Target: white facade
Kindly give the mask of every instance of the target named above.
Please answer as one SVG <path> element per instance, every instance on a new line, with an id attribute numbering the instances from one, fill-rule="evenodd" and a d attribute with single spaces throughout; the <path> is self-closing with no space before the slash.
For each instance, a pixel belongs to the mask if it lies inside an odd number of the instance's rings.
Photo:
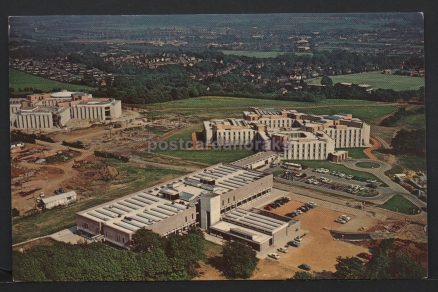
<path id="1" fill-rule="evenodd" d="M 50 209 L 54 208 L 58 206 L 63 206 L 76 202 L 77 198 L 77 195 L 75 191 L 70 191 L 65 193 L 56 195 L 46 198 L 41 199 L 44 209 Z"/>

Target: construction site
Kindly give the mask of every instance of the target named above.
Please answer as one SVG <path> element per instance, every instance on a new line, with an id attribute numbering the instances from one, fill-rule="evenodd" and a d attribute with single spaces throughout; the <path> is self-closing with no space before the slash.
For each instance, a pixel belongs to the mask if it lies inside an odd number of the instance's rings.
<path id="1" fill-rule="evenodd" d="M 150 152 L 150 144 L 179 138 L 190 139 L 192 130 L 198 126 L 192 120 L 176 115 L 155 116 L 146 110 L 135 108 L 124 108 L 122 114 L 128 116 L 127 120 L 104 124 L 87 124 L 56 131 L 37 132 L 34 141 L 15 140 L 11 146 L 12 204 L 16 222 L 13 226 L 15 243 L 26 242 L 41 235 L 72 244 L 92 240 L 77 233 L 74 218 L 75 214 L 81 214 L 88 221 L 79 223 L 80 229 L 87 230 L 93 220 L 99 221 L 101 232 L 118 230 L 122 235 L 118 242 L 116 233 L 108 236 L 108 242 L 124 246 L 139 227 L 153 224 L 163 236 L 170 232 L 180 232 L 179 227 L 172 226 L 163 231 L 160 222 L 168 222 L 162 218 L 170 215 L 170 208 L 176 214 L 194 211 L 187 216 L 191 225 L 196 225 L 195 215 L 197 207 L 190 206 L 190 198 L 178 199 L 189 209 L 182 211 L 169 205 L 174 189 L 178 191 L 180 187 L 168 187 L 179 177 L 193 174 L 208 177 L 203 171 L 213 163 L 198 162 L 191 158 L 175 156 L 168 152 Z M 399 246 L 420 260 L 427 267 L 427 224 L 426 203 L 407 189 L 406 184 L 425 187 L 425 177 L 420 173 L 391 176 L 385 174 L 390 168 L 389 163 L 370 159 L 348 159 L 339 163 L 325 162 L 324 168 L 330 168 L 331 173 L 319 174 L 315 170 L 323 167 L 312 167 L 292 172 L 309 175 L 305 180 L 294 176 L 283 178 L 277 174 L 286 170 L 281 167 L 281 161 L 273 151 L 262 151 L 222 166 L 217 166 L 219 173 L 227 169 L 244 169 L 259 172 L 261 177 L 273 174 L 272 191 L 250 202 L 245 210 L 225 205 L 221 219 L 205 231 L 205 237 L 218 251 L 228 238 L 245 238 L 251 235 L 259 262 L 251 279 L 287 279 L 300 270 L 299 265 L 308 264 L 314 274 L 323 275 L 328 272 L 334 272 L 338 257 L 356 257 L 360 254 L 369 253 L 369 248 L 387 238 L 394 238 Z M 271 224 L 299 226 L 299 231 L 276 245 L 265 244 L 275 235 L 268 235 L 242 225 L 240 220 L 257 220 Z M 401 196 L 413 204 L 417 213 L 402 214 L 398 209 L 388 209 L 384 205 L 396 195 Z M 208 261 L 200 263 L 198 279 L 205 280 L 225 279 L 219 270 Z M 145 198 L 138 195 L 139 190 L 148 190 L 161 195 L 161 186 L 165 186 L 168 197 L 159 198 L 155 203 L 146 193 Z M 339 168 L 357 172 L 365 181 L 355 181 L 339 175 Z M 347 191 L 352 183 L 368 189 L 367 196 Z M 347 186 L 345 192 L 329 188 L 328 180 Z M 378 178 L 376 190 L 367 186 L 373 178 Z M 209 259 L 218 256 L 217 252 L 207 249 L 206 254 Z M 46 213 L 46 218 L 27 216 L 36 213 Z M 304 182 L 313 176 L 319 185 Z M 146 217 L 137 216 L 138 205 Z M 150 208 L 164 208 L 161 215 Z M 128 217 L 118 217 L 115 212 L 127 213 Z M 207 157 L 212 151 L 204 148 L 198 152 L 205 151 Z M 102 215 L 111 223 L 106 228 Z M 179 223 L 185 228 L 183 216 Z M 375 145 L 372 137 L 372 144 L 364 153 Z M 325 178 L 325 184 L 320 178 L 323 174 Z M 60 203 L 53 203 L 57 196 Z M 27 243 L 17 245 L 25 247 Z"/>

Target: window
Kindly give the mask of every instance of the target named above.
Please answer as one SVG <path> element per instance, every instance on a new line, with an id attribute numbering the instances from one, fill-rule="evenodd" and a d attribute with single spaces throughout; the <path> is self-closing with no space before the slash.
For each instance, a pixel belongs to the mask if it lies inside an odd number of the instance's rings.
<path id="1" fill-rule="evenodd" d="M 185 216 L 185 222 L 188 222 L 187 216 Z"/>

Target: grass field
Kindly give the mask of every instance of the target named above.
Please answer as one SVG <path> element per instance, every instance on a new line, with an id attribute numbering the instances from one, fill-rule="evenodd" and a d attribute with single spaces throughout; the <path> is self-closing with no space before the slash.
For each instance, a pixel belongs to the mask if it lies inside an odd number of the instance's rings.
<path id="1" fill-rule="evenodd" d="M 175 101 L 152 104 L 145 107 L 150 111 L 148 115 L 155 116 L 166 113 L 185 116 L 192 119 L 196 118 L 200 120 L 204 119 L 234 117 L 242 117 L 242 110 L 247 110 L 249 106 L 264 107 L 271 107 L 279 109 L 284 108 L 295 109 L 300 110 L 306 113 L 323 114 L 350 113 L 354 116 L 369 122 L 396 111 L 398 109 L 389 103 L 360 100 L 327 99 L 317 103 L 280 100 L 276 100 L 248 98 L 210 96 L 198 97 Z"/>
<path id="2" fill-rule="evenodd" d="M 16 70 L 11 69 L 9 75 L 9 87 L 14 88 L 14 93 L 20 93 L 20 88 L 22 93 L 25 88 L 31 88 L 41 90 L 47 92 L 57 88 L 75 91 L 89 91 L 94 89 L 88 86 L 71 84 L 55 81 L 48 79 L 36 76 Z"/>
<path id="3" fill-rule="evenodd" d="M 401 213 L 413 215 L 411 214 L 417 214 L 419 210 L 419 208 L 401 195 L 394 195 L 392 198 L 382 205 L 379 206 L 382 207 L 382 208 Z"/>
<path id="4" fill-rule="evenodd" d="M 45 212 L 14 220 L 12 225 L 13 243 L 22 242 L 29 239 L 46 235 L 56 232 L 60 230 L 74 225 L 76 212 L 95 206 L 156 184 L 160 181 L 163 181 L 186 174 L 183 172 L 170 169 L 148 167 L 150 168 L 140 168 L 110 160 L 110 164 L 117 167 L 118 171 L 124 176 L 123 185 L 117 187 L 108 191 L 100 192 L 90 199 L 83 200 L 68 207 L 55 209 Z"/>
<path id="5" fill-rule="evenodd" d="M 382 74 L 379 72 L 368 72 L 362 73 L 331 76 L 330 77 L 333 81 L 334 85 L 336 83 L 345 82 L 357 84 L 368 84 L 375 88 L 389 89 L 393 89 L 398 91 L 405 90 L 410 90 L 417 89 L 424 85 L 425 83 L 424 77 L 415 77 L 396 75 L 390 75 Z M 317 78 L 307 80 L 309 84 L 320 84 L 321 77 Z"/>
<path id="6" fill-rule="evenodd" d="M 194 124 L 182 129 L 171 136 L 167 139 L 165 140 L 170 141 L 176 141 L 180 140 L 187 141 L 191 141 L 192 139 L 192 133 L 197 131 L 201 131 L 203 129 L 202 128 L 201 124 Z"/>
<path id="7" fill-rule="evenodd" d="M 423 170 L 423 171 L 427 169 L 426 158 L 425 156 L 419 157 L 420 156 L 410 155 L 399 155 L 398 157 L 397 155 L 398 163 L 398 164 L 404 168 L 410 169 L 413 170 Z"/>
<path id="8" fill-rule="evenodd" d="M 403 117 L 397 121 L 395 122 L 394 126 L 400 126 L 417 129 L 425 128 L 426 126 L 426 117 L 424 113 L 417 113 L 419 114 L 414 114 Z"/>
<path id="9" fill-rule="evenodd" d="M 234 150 L 158 150 L 154 153 L 165 155 L 177 157 L 190 161 L 208 164 L 210 165 L 222 162 L 225 163 L 229 163 L 254 154 L 254 152 L 250 150 L 240 149 Z"/>

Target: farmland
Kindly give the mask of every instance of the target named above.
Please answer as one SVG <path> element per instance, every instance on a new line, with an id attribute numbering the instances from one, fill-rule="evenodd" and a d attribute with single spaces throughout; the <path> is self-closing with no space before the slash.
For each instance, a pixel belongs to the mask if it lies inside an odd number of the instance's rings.
<path id="1" fill-rule="evenodd" d="M 342 75 L 330 76 L 334 84 L 344 82 L 358 84 L 368 84 L 375 88 L 388 89 L 392 89 L 397 91 L 406 90 L 414 90 L 419 88 L 425 84 L 424 77 L 415 77 L 396 75 L 386 75 L 379 72 L 365 72 L 367 73 L 362 73 Z M 320 84 L 322 78 L 317 78 L 311 79 L 307 82 L 310 84 Z"/>
<path id="2" fill-rule="evenodd" d="M 26 93 L 23 88 L 31 88 L 34 90 L 39 90 L 48 92 L 54 89 L 63 89 L 75 91 L 89 91 L 94 89 L 87 86 L 64 83 L 36 76 L 12 69 L 9 75 L 9 87 L 14 89 L 14 93 Z"/>

